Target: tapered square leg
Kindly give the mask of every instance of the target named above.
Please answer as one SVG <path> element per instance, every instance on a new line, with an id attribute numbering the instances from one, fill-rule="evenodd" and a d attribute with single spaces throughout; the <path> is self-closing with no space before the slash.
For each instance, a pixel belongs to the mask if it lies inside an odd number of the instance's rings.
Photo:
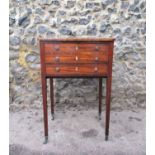
<path id="1" fill-rule="evenodd" d="M 110 114 L 110 106 L 111 92 L 111 76 L 107 78 L 106 83 L 106 121 L 105 125 L 106 123 L 105 132 L 105 140 L 108 140 L 109 132 L 109 128 Z"/>
<path id="2" fill-rule="evenodd" d="M 45 142 L 43 143 L 47 143 L 48 139 L 48 119 L 47 104 L 47 89 L 46 80 L 47 82 L 46 77 L 42 77 L 42 90 L 43 104 L 43 108 L 44 122 L 44 128 Z"/>
<path id="3" fill-rule="evenodd" d="M 102 108 L 102 78 L 99 78 L 99 120 L 101 120 L 101 116 Z"/>
<path id="4" fill-rule="evenodd" d="M 51 106 L 51 112 L 52 120 L 54 120 L 54 93 L 53 82 L 53 78 L 50 78 L 50 92 Z"/>

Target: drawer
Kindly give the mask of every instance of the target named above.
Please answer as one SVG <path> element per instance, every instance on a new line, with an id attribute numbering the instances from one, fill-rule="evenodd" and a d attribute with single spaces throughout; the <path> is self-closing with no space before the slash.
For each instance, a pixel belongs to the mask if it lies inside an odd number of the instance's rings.
<path id="1" fill-rule="evenodd" d="M 46 43 L 44 49 L 45 47 L 45 55 L 58 54 L 62 53 L 67 54 L 71 54 L 76 53 L 74 54 L 81 53 L 101 53 L 105 55 L 107 55 L 108 54 L 109 46 L 108 44 L 91 43 Z"/>
<path id="2" fill-rule="evenodd" d="M 47 43 L 44 45 L 45 51 L 45 55 L 62 54 L 60 53 L 67 54 L 72 54 L 76 52 L 77 52 L 78 48 L 78 45 L 75 43 Z"/>
<path id="3" fill-rule="evenodd" d="M 58 63 L 97 63 L 108 62 L 108 54 L 109 46 L 106 44 L 96 44 L 88 43 L 90 44 L 78 43 L 77 44 L 71 43 L 57 43 L 53 44 L 47 43 L 49 44 L 45 44 L 45 63 L 53 63 L 51 64 Z"/>
<path id="4" fill-rule="evenodd" d="M 100 52 L 99 53 L 87 51 L 83 52 L 79 52 L 78 54 L 78 58 L 77 61 L 80 63 L 99 63 L 108 62 L 108 55 L 106 55 Z"/>
<path id="5" fill-rule="evenodd" d="M 46 64 L 50 64 L 51 62 L 51 64 L 60 63 L 66 63 L 64 64 L 69 63 L 99 63 L 108 62 L 108 56 L 106 55 L 101 54 L 103 53 L 97 53 L 97 54 L 89 52 L 84 52 L 86 53 L 79 53 L 70 55 L 72 54 L 63 54 L 65 53 L 60 54 L 46 55 L 45 56 L 45 62 Z"/>
<path id="6" fill-rule="evenodd" d="M 82 44 L 78 44 L 78 51 L 81 53 L 100 53 L 104 55 L 108 55 L 109 47 L 109 45 L 107 44 L 103 44 L 99 43 L 101 44 L 97 43 L 80 43 Z"/>
<path id="7" fill-rule="evenodd" d="M 50 75 L 54 76 L 65 75 L 63 76 L 68 75 L 68 76 L 71 75 L 77 75 L 75 76 L 80 75 L 78 76 L 83 75 L 107 75 L 107 71 L 108 69 L 106 64 L 86 64 L 88 65 L 84 64 L 86 65 L 46 65 L 46 74 L 50 76 Z"/>

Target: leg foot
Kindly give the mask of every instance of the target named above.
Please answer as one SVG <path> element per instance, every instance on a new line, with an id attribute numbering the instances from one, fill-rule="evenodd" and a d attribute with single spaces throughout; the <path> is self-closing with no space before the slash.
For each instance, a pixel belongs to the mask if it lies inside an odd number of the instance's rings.
<path id="1" fill-rule="evenodd" d="M 101 120 L 101 113 L 99 113 L 99 120 Z"/>
<path id="2" fill-rule="evenodd" d="M 108 135 L 105 135 L 105 141 L 108 141 Z"/>
<path id="3" fill-rule="evenodd" d="M 54 113 L 51 113 L 52 119 L 53 121 L 54 119 Z"/>
<path id="4" fill-rule="evenodd" d="M 48 142 L 48 136 L 45 136 L 45 142 L 44 140 L 43 144 L 47 144 Z"/>

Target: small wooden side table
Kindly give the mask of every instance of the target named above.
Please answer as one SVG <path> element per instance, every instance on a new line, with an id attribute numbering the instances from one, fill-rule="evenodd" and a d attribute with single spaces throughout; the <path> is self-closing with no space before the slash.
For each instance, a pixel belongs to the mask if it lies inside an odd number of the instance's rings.
<path id="1" fill-rule="evenodd" d="M 102 78 L 106 78 L 106 113 L 105 122 L 106 120 L 105 127 L 105 140 L 108 140 L 109 131 L 110 109 L 111 88 L 112 74 L 112 66 L 113 54 L 114 38 L 71 38 L 65 39 L 40 39 L 40 49 L 41 71 L 42 92 L 43 102 L 44 128 L 45 140 L 46 144 L 48 140 L 48 123 L 47 100 L 47 78 L 51 79 L 50 80 L 50 89 L 51 105 L 51 109 L 52 119 L 54 119 L 54 106 L 53 83 L 53 78 L 92 78 L 99 78 L 99 117 L 101 120 L 101 112 L 102 106 L 101 102 L 102 98 Z"/>

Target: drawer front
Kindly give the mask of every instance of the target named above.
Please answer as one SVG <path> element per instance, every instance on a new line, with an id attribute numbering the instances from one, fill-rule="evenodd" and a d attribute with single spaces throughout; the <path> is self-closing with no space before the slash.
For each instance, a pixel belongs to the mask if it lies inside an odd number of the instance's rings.
<path id="1" fill-rule="evenodd" d="M 96 63 L 107 62 L 108 60 L 108 45 L 100 44 L 75 44 L 71 43 L 73 44 L 45 44 L 45 63 Z"/>
<path id="2" fill-rule="evenodd" d="M 88 52 L 95 53 L 100 53 L 104 55 L 108 55 L 109 45 L 107 44 L 103 44 L 99 43 L 101 44 L 97 43 L 80 43 L 82 44 L 78 44 L 78 51 L 82 52 L 83 54 L 83 52 L 90 53 Z"/>
<path id="3" fill-rule="evenodd" d="M 45 46 L 45 55 L 54 55 L 63 53 L 64 54 L 72 54 L 76 52 L 77 52 L 78 48 L 78 45 L 75 43 L 46 43 Z"/>
<path id="4" fill-rule="evenodd" d="M 66 55 L 62 53 L 62 54 L 45 55 L 45 63 L 49 64 L 52 63 L 52 64 L 59 63 L 97 63 L 108 62 L 108 56 L 106 55 L 104 55 L 100 53 L 97 54 L 93 53 L 88 52 L 90 53 L 88 53 L 84 52 L 86 53 L 77 54 L 79 53 L 75 54 L 69 55 L 70 54 Z"/>
<path id="5" fill-rule="evenodd" d="M 107 75 L 107 65 L 103 64 L 96 64 L 90 65 L 92 64 L 88 65 L 88 64 L 86 65 L 46 65 L 46 74 L 49 75 L 55 76 L 64 75 L 64 76 L 67 75 L 77 75 L 75 76 L 80 75 L 78 76 L 83 75 L 93 75 L 91 76 L 96 75 L 94 76 L 99 75 Z"/>

